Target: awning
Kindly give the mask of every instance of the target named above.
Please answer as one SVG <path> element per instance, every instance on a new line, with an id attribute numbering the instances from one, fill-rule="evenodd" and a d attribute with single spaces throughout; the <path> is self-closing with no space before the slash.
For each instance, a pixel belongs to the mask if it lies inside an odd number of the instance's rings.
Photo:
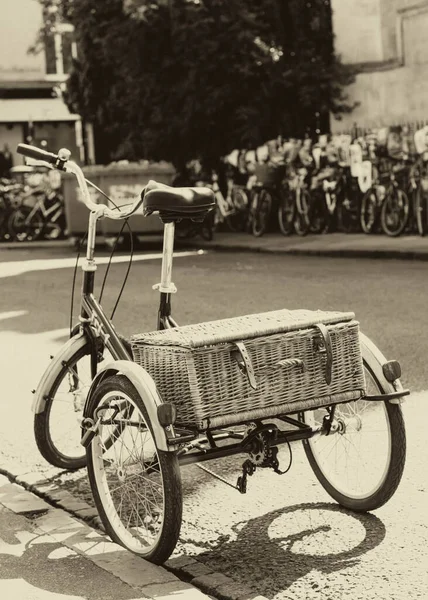
<path id="1" fill-rule="evenodd" d="M 38 122 L 73 121 L 79 120 L 80 116 L 75 114 L 71 114 L 61 98 L 49 98 L 45 99 L 0 99 L 0 123 Z"/>

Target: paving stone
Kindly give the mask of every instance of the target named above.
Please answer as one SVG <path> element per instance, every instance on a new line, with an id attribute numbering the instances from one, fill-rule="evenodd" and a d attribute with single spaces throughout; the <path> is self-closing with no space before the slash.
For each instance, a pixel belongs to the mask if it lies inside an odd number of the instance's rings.
<path id="1" fill-rule="evenodd" d="M 160 584 L 172 582 L 180 582 L 177 577 L 162 567 L 153 564 L 128 552 L 118 552 L 91 556 L 91 558 L 97 565 L 114 574 L 122 580 L 132 586 L 143 587 L 154 584 Z"/>
<path id="2" fill-rule="evenodd" d="M 179 570 L 188 565 L 201 564 L 190 556 L 182 555 L 184 556 L 172 557 L 166 561 L 165 566 L 174 570 Z"/>
<path id="3" fill-rule="evenodd" d="M 143 588 L 143 593 L 151 598 L 158 600 L 209 600 L 209 596 L 197 589 L 183 582 L 174 582 L 170 583 L 153 585 L 149 585 Z"/>
<path id="4" fill-rule="evenodd" d="M 181 568 L 180 572 L 191 579 L 191 580 L 195 578 L 200 576 L 212 574 L 213 570 L 202 563 L 197 562 L 194 564 L 186 565 Z"/>
<path id="5" fill-rule="evenodd" d="M 83 501 L 81 501 L 70 495 L 70 497 L 66 498 L 62 498 L 58 501 L 58 505 L 64 508 L 68 511 L 73 513 L 77 513 L 77 511 L 82 510 L 86 510 L 92 508 L 88 504 Z"/>
<path id="6" fill-rule="evenodd" d="M 6 485 L 10 485 L 10 481 L 9 481 L 8 477 L 2 474 L 0 474 L 0 490 L 1 492 L 1 488 Z"/>
<path id="7" fill-rule="evenodd" d="M 98 513 L 96 509 L 89 506 L 82 508 L 75 511 L 77 516 L 78 516 L 83 519 L 92 519 L 96 517 L 98 517 Z"/>
<path id="8" fill-rule="evenodd" d="M 219 600 L 243 600 L 244 598 L 247 600 L 254 600 L 255 592 L 253 591 L 244 584 L 234 582 L 220 585 L 215 592 L 216 598 Z"/>
<path id="9" fill-rule="evenodd" d="M 191 583 L 205 592 L 209 594 L 216 595 L 217 589 L 222 585 L 228 584 L 232 584 L 235 582 L 233 580 L 222 573 L 217 572 L 209 574 L 200 576 L 193 579 Z"/>
<path id="10" fill-rule="evenodd" d="M 76 531 L 86 526 L 62 511 L 58 509 L 51 509 L 49 512 L 38 520 L 37 525 L 39 529 L 47 533 L 58 531 L 64 532 L 64 529 L 71 532 Z"/>
<path id="11" fill-rule="evenodd" d="M 37 484 L 43 485 L 46 481 L 45 477 L 39 473 L 31 472 L 27 472 L 16 477 L 16 482 L 24 484 L 31 486 L 35 486 L 37 489 Z"/>
<path id="12" fill-rule="evenodd" d="M 0 502 L 10 510 L 18 514 L 33 512 L 42 512 L 48 509 L 49 507 L 44 501 L 32 493 L 25 490 L 16 484 L 9 484 L 9 486 L 3 486 L 2 490 L 0 490 Z"/>

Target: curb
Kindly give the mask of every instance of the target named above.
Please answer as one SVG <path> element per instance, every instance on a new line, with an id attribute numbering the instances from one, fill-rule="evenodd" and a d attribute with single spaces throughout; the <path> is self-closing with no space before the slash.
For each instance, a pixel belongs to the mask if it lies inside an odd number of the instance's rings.
<path id="1" fill-rule="evenodd" d="M 82 534 L 82 527 L 87 527 L 86 535 L 95 531 L 99 534 L 100 538 L 111 549 L 114 545 L 121 554 L 119 562 L 115 552 L 114 560 L 96 555 L 92 552 L 87 554 L 82 550 L 85 546 L 81 539 L 76 541 L 76 534 L 72 536 L 70 544 L 61 537 L 58 541 L 94 562 L 99 566 L 131 586 L 137 586 L 146 597 L 158 600 L 230 600 L 269 600 L 220 572 L 214 572 L 204 564 L 189 556 L 172 557 L 162 566 L 155 565 L 126 551 L 112 542 L 106 535 L 96 509 L 50 482 L 48 478 L 49 471 L 44 474 L 27 472 L 21 468 L 12 469 L 19 473 L 15 476 L 8 470 L 0 467 L 0 479 L 5 478 L 23 498 L 13 504 L 18 507 L 19 512 L 9 504 L 9 508 L 20 514 L 46 515 L 52 509 L 53 514 L 62 513 L 69 527 L 74 521 L 74 530 L 77 526 Z M 53 469 L 52 474 L 58 475 L 58 469 Z M 59 529 L 65 526 L 56 524 Z M 49 533 L 55 536 L 50 528 Z M 4 503 L 1 495 L 0 503 Z"/>
<path id="2" fill-rule="evenodd" d="M 233 251 L 247 253 L 263 253 L 279 255 L 324 256 L 334 258 L 355 258 L 376 259 L 407 260 L 428 261 L 428 251 L 372 249 L 365 249 L 351 248 L 343 249 L 321 248 L 304 248 L 290 247 L 278 248 L 274 247 L 250 246 L 242 244 L 235 244 L 216 242 L 207 243 L 205 242 L 198 243 L 189 241 L 185 246 L 212 250 L 220 252 L 229 252 Z"/>
<path id="3" fill-rule="evenodd" d="M 279 255 L 324 256 L 334 258 L 358 258 L 420 261 L 428 261 L 428 247 L 419 249 L 405 248 L 398 249 L 394 248 L 355 247 L 351 248 L 343 247 L 336 248 L 331 246 L 319 247 L 300 247 L 293 244 L 286 246 L 286 238 L 281 237 L 279 242 L 277 236 L 274 240 L 268 235 L 262 239 L 267 243 L 257 243 L 253 237 L 244 238 L 250 243 L 239 241 L 215 241 L 208 242 L 200 238 L 175 240 L 175 248 L 186 248 L 211 250 L 219 252 L 265 253 Z M 73 239 L 53 241 L 17 242 L 0 242 L 0 249 L 11 250 L 46 249 L 67 249 L 74 250 Z M 98 237 L 96 246 L 110 252 L 110 247 L 104 242 L 104 238 Z M 143 241 L 152 243 L 156 241 L 160 246 L 162 238 L 158 236 L 155 241 L 153 237 L 146 237 Z M 117 251 L 124 251 L 119 247 Z"/>

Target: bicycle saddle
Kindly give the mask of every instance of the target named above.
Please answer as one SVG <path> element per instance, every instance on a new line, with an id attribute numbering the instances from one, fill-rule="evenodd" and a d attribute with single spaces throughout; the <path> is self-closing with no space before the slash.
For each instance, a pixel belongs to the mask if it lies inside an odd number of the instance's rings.
<path id="1" fill-rule="evenodd" d="M 198 221 L 202 221 L 208 212 L 215 207 L 215 196 L 211 189 L 204 187 L 190 187 L 176 188 L 151 180 L 142 192 L 143 206 L 143 215 L 148 216 L 154 212 L 158 212 L 162 220 L 173 221 L 188 218 Z"/>

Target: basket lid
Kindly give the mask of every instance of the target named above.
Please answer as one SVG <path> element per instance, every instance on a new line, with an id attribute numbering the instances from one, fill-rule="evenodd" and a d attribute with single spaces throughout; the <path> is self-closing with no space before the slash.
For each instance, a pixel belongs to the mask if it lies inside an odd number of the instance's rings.
<path id="1" fill-rule="evenodd" d="M 264 313 L 260 313 L 190 325 L 180 326 L 175 328 L 159 331 L 154 331 L 135 335 L 131 337 L 131 343 L 136 346 L 143 345 L 158 345 L 186 347 L 190 349 L 217 344 L 249 339 L 270 334 L 281 333 L 305 329 L 320 323 L 332 324 L 354 320 L 355 316 L 351 311 L 346 313 L 333 311 L 290 310 L 283 309 Z"/>

